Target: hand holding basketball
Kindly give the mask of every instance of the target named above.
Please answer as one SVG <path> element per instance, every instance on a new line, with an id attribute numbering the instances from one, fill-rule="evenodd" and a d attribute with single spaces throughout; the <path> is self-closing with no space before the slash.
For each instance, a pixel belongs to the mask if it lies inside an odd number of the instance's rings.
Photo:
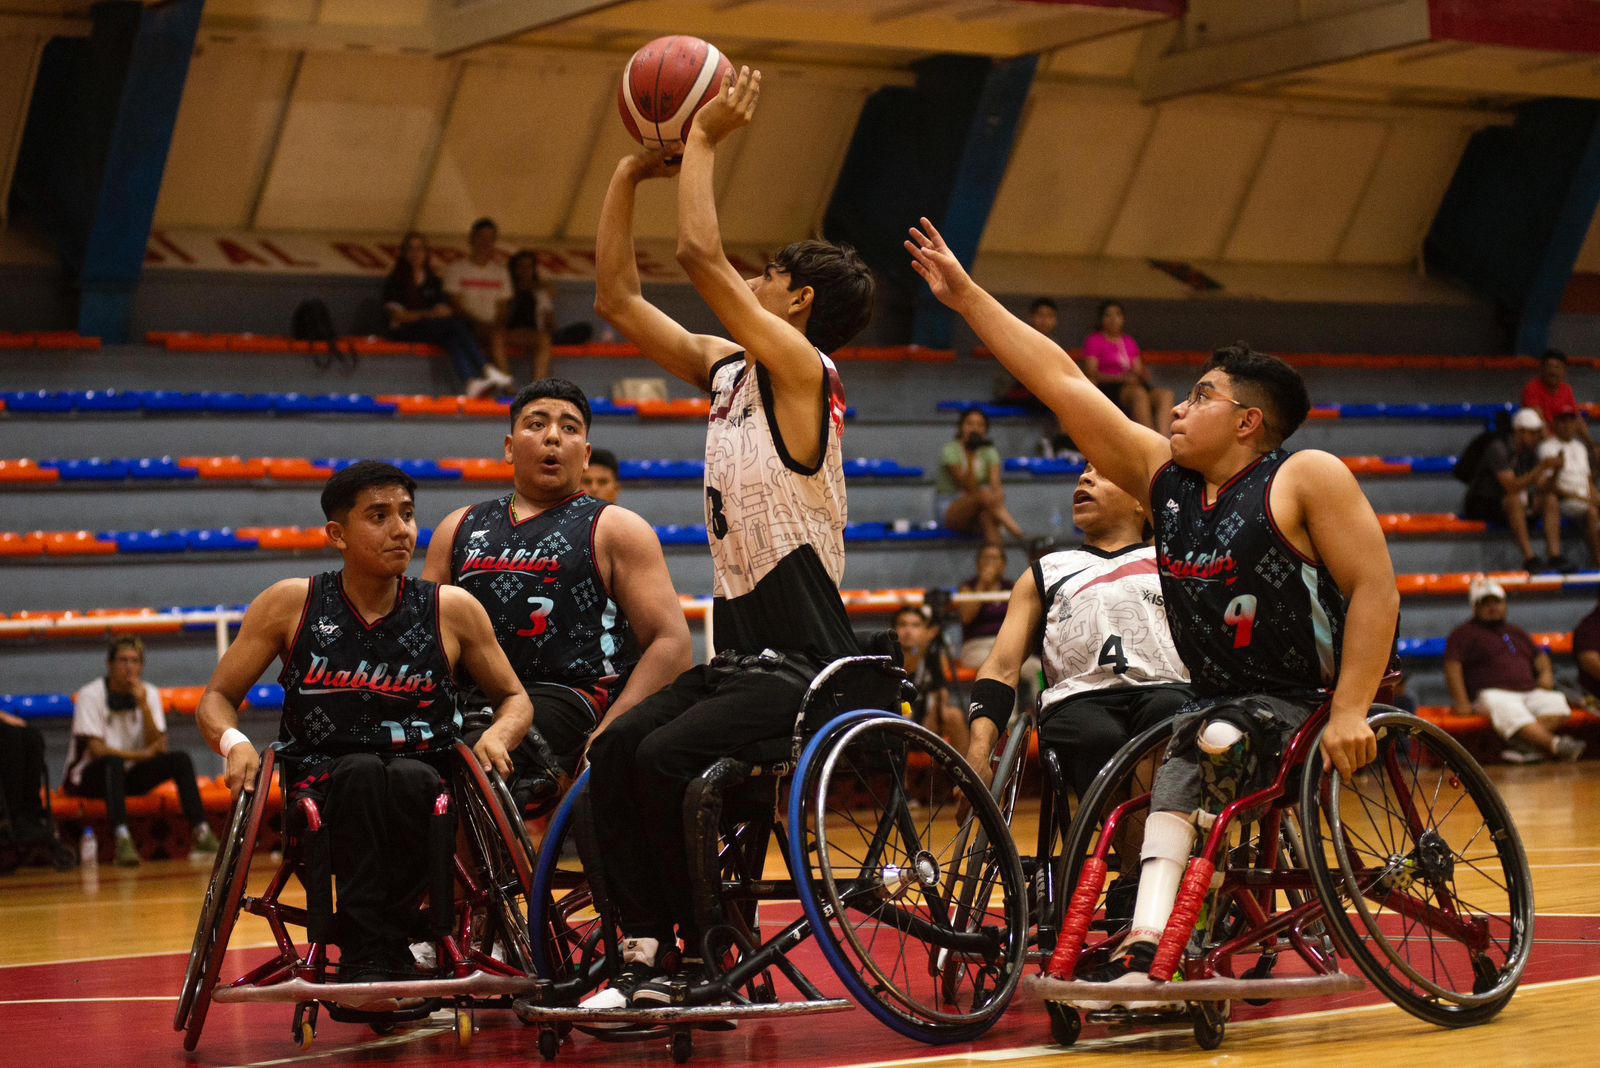
<path id="1" fill-rule="evenodd" d="M 920 227 L 912 227 L 909 232 L 911 236 L 903 245 L 912 254 L 912 267 L 927 283 L 938 300 L 956 310 L 975 289 L 974 283 L 928 217 L 921 217 Z"/>
<path id="2" fill-rule="evenodd" d="M 730 70 L 723 80 L 721 91 L 700 110 L 690 131 L 690 136 L 698 134 L 706 138 L 712 144 L 716 144 L 738 129 L 750 123 L 753 119 L 760 93 L 761 75 L 759 70 L 753 71 L 748 67 L 741 67 L 736 78 Z"/>
<path id="3" fill-rule="evenodd" d="M 624 158 L 624 164 L 635 183 L 656 178 L 671 178 L 677 175 L 681 167 L 681 155 L 670 155 L 662 151 L 647 149 Z"/>

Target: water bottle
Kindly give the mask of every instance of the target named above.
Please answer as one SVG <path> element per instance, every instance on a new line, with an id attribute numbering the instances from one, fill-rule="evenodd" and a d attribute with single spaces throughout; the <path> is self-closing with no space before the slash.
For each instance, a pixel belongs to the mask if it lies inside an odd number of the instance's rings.
<path id="1" fill-rule="evenodd" d="M 98 846 L 95 834 L 92 826 L 85 826 L 80 842 L 80 859 L 82 866 L 86 868 L 97 866 L 98 862 Z"/>

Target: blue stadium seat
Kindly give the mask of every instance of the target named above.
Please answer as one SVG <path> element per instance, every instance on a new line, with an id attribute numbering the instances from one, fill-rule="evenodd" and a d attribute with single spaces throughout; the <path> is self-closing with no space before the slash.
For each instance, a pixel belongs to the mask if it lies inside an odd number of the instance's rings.
<path id="1" fill-rule="evenodd" d="M 1036 414 L 1027 408 L 1019 405 L 1009 405 L 984 402 L 959 400 L 946 400 L 937 402 L 936 409 L 942 412 L 962 412 L 968 409 L 976 409 L 982 411 L 989 419 L 1018 418 L 1026 418 Z"/>
<path id="2" fill-rule="evenodd" d="M 8 411 L 26 413 L 49 413 L 54 414 L 71 412 L 73 408 L 73 400 L 69 394 L 42 390 L 36 391 L 8 392 L 0 393 L 0 400 L 4 400 Z"/>
<path id="3" fill-rule="evenodd" d="M 654 528 L 658 538 L 663 546 L 678 545 L 693 545 L 704 546 L 708 540 L 705 526 L 700 524 L 677 525 L 670 524 Z"/>
<path id="4" fill-rule="evenodd" d="M 1445 652 L 1446 638 L 1407 639 L 1403 638 L 1398 641 L 1398 653 L 1402 659 L 1441 659 Z"/>
<path id="5" fill-rule="evenodd" d="M 135 480 L 192 480 L 198 478 L 198 470 L 182 467 L 171 455 L 153 458 L 134 458 L 118 461 L 127 465 L 128 476 Z"/>
<path id="6" fill-rule="evenodd" d="M 844 461 L 843 470 L 846 478 L 901 479 L 921 479 L 925 473 L 922 467 L 903 465 L 892 459 L 875 459 L 857 458 Z"/>
<path id="7" fill-rule="evenodd" d="M 231 528 L 225 528 L 184 530 L 176 532 L 182 536 L 188 551 L 251 551 L 260 547 L 255 539 L 239 537 Z"/>
<path id="8" fill-rule="evenodd" d="M 129 475 L 129 469 L 126 461 L 93 459 L 40 460 L 40 466 L 57 469 L 61 481 L 125 481 Z"/>
<path id="9" fill-rule="evenodd" d="M 168 612 L 185 613 L 227 611 L 231 610 L 242 612 L 247 609 L 248 605 L 226 605 L 216 604 L 208 605 L 172 606 L 163 610 Z M 185 622 L 182 630 L 189 632 L 201 632 L 210 633 L 214 631 L 216 625 L 211 622 Z M 239 623 L 229 624 L 232 628 L 237 629 Z"/>
<path id="10" fill-rule="evenodd" d="M 144 406 L 144 395 L 142 391 L 123 391 L 113 390 L 100 390 L 74 391 L 69 393 L 75 408 L 81 412 L 128 412 L 141 410 Z"/>
<path id="11" fill-rule="evenodd" d="M 274 410 L 274 401 L 272 396 L 267 394 L 248 394 L 236 392 L 213 392 L 202 394 L 205 400 L 205 412 L 216 414 L 250 414 L 267 413 Z"/>
<path id="12" fill-rule="evenodd" d="M 1083 462 L 1064 459 L 1050 459 L 1039 457 L 1014 457 L 1003 460 L 1003 470 L 1012 473 L 1026 473 L 1036 477 L 1075 477 L 1081 474 L 1087 465 Z"/>
<path id="13" fill-rule="evenodd" d="M 630 416 L 636 414 L 635 406 L 631 404 L 619 404 L 607 398 L 591 398 L 590 403 L 591 415 L 596 416 Z"/>
<path id="14" fill-rule="evenodd" d="M 12 714 L 24 719 L 37 719 L 59 717 L 71 717 L 75 708 L 70 694 L 55 694 L 34 694 L 8 695 L 4 700 L 8 711 Z"/>
<path id="15" fill-rule="evenodd" d="M 99 538 L 117 543 L 120 554 L 158 554 L 181 553 L 187 551 L 188 543 L 183 533 L 178 531 L 149 530 L 145 531 L 108 531 L 98 533 Z"/>
<path id="16" fill-rule="evenodd" d="M 437 461 L 429 459 L 393 459 L 388 461 L 417 481 L 461 481 L 462 471 L 458 469 L 441 467 Z"/>
<path id="17" fill-rule="evenodd" d="M 204 393 L 163 390 L 144 391 L 143 410 L 152 414 L 199 413 L 207 411 L 209 395 Z"/>
<path id="18" fill-rule="evenodd" d="M 260 711 L 281 712 L 284 704 L 284 691 L 282 686 L 277 684 L 259 684 L 249 690 L 247 697 L 251 710 Z"/>
<path id="19" fill-rule="evenodd" d="M 704 478 L 704 462 L 697 460 L 624 460 L 619 462 L 619 478 L 623 480 L 698 481 Z"/>

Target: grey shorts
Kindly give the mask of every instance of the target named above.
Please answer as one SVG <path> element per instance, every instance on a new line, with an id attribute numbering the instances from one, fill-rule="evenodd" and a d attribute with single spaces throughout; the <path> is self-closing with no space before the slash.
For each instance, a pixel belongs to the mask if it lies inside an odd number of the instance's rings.
<path id="1" fill-rule="evenodd" d="M 1261 789 L 1275 774 L 1287 743 L 1327 699 L 1322 693 L 1299 696 L 1251 695 L 1196 699 L 1174 716 L 1174 737 L 1152 787 L 1151 810 L 1187 813 L 1206 808 L 1214 810 L 1218 802 L 1230 801 L 1240 793 Z M 1222 717 L 1245 731 L 1251 744 L 1252 775 L 1227 788 L 1228 797 L 1207 796 L 1208 779 L 1201 767 L 1201 759 L 1209 759 L 1198 749 L 1197 736 L 1203 724 Z"/>

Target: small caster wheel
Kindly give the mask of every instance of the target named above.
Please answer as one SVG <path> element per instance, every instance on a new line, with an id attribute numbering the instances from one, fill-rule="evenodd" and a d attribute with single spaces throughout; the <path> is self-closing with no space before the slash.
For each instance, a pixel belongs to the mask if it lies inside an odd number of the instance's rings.
<path id="1" fill-rule="evenodd" d="M 547 1062 L 555 1060 L 559 1051 L 560 1037 L 554 1028 L 546 1027 L 540 1030 L 538 1041 L 539 1052 L 542 1059 Z"/>
<path id="2" fill-rule="evenodd" d="M 688 1062 L 693 1052 L 693 1037 L 691 1032 L 687 1030 L 680 1030 L 672 1032 L 670 1044 L 672 1060 L 676 1064 L 683 1064 Z"/>
<path id="3" fill-rule="evenodd" d="M 305 1051 L 310 1049 L 313 1043 L 316 1031 L 315 1026 L 316 1008 L 315 1003 L 303 1003 L 296 1006 L 291 1032 L 291 1039 L 299 1050 Z"/>
<path id="4" fill-rule="evenodd" d="M 1197 1044 L 1203 1049 L 1209 1051 L 1219 1048 L 1225 1039 L 1227 1011 L 1225 1003 L 1201 1003 L 1194 1008 L 1194 1033 Z"/>
<path id="5" fill-rule="evenodd" d="M 1069 1005 L 1058 1002 L 1046 1002 L 1047 1014 L 1049 1018 L 1052 1037 L 1055 1043 L 1062 1046 L 1071 1046 L 1075 1044 L 1081 1032 L 1081 1018 L 1076 1009 Z"/>
<path id="6" fill-rule="evenodd" d="M 1273 973 L 1277 957 L 1264 955 L 1244 974 L 1243 979 L 1263 979 L 1270 978 Z M 1245 1003 L 1254 1006 L 1263 1006 L 1271 1003 L 1272 999 L 1268 998 L 1245 998 Z"/>
<path id="7" fill-rule="evenodd" d="M 293 1040 L 297 1048 L 304 1052 L 312 1048 L 315 1036 L 315 1029 L 309 1021 L 302 1021 L 295 1029 Z"/>
<path id="8" fill-rule="evenodd" d="M 465 1009 L 457 1009 L 455 1015 L 455 1028 L 459 1048 L 466 1049 L 471 1045 L 474 1033 L 474 1021 L 472 1011 Z"/>
<path id="9" fill-rule="evenodd" d="M 393 1033 L 396 1029 L 396 1024 L 385 1022 L 374 1022 L 369 1024 L 369 1028 L 375 1035 L 382 1036 L 386 1036 Z"/>

